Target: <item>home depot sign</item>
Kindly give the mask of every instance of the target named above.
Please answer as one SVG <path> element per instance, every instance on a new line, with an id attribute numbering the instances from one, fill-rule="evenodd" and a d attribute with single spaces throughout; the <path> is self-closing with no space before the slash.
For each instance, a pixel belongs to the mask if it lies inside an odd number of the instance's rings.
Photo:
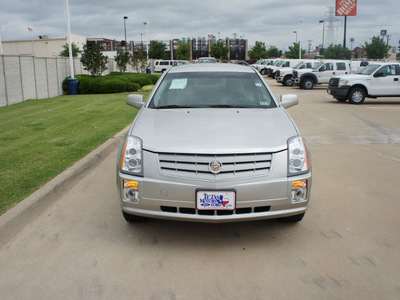
<path id="1" fill-rule="evenodd" d="M 336 0 L 336 16 L 354 16 L 356 15 L 357 7 L 357 0 Z"/>

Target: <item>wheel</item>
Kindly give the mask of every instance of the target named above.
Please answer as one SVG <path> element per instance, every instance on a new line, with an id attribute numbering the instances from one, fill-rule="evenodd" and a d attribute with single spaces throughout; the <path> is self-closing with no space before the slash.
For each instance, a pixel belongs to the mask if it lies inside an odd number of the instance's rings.
<path id="1" fill-rule="evenodd" d="M 263 69 L 259 72 L 263 75 L 266 75 L 266 69 Z"/>
<path id="2" fill-rule="evenodd" d="M 358 88 L 356 87 L 352 89 L 351 89 L 349 93 L 349 99 L 350 103 L 355 104 L 361 104 L 364 102 L 366 94 L 365 92 L 362 88 Z"/>
<path id="3" fill-rule="evenodd" d="M 284 82 L 283 82 L 285 86 L 293 86 L 293 80 L 292 76 L 287 76 L 284 78 Z"/>
<path id="4" fill-rule="evenodd" d="M 286 217 L 279 219 L 283 222 L 288 223 L 295 223 L 300 222 L 303 218 L 305 214 L 306 213 L 303 213 L 301 214 L 296 215 L 292 216 Z"/>
<path id="5" fill-rule="evenodd" d="M 303 80 L 301 87 L 304 89 L 310 90 L 313 89 L 314 85 L 314 83 L 313 79 L 309 78 L 307 78 Z"/>
<path id="6" fill-rule="evenodd" d="M 143 222 L 147 220 L 147 218 L 142 217 L 130 214 L 123 211 L 122 212 L 123 216 L 126 221 L 130 223 L 138 223 Z"/>

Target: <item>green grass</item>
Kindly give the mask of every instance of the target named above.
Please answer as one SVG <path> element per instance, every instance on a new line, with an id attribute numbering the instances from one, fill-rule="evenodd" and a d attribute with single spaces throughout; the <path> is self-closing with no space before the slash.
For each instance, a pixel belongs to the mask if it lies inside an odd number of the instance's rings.
<path id="1" fill-rule="evenodd" d="M 134 108 L 127 106 L 126 101 L 128 93 L 119 94 L 62 96 L 48 99 L 28 101 L 20 104 L 0 108 L 0 215 L 89 153 L 132 122 L 137 112 Z M 149 93 L 143 93 L 146 99 Z"/>

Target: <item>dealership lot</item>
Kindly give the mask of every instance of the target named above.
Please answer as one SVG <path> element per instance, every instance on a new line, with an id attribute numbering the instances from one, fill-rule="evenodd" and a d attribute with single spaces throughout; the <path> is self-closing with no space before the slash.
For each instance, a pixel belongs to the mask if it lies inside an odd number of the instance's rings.
<path id="1" fill-rule="evenodd" d="M 122 218 L 115 185 L 115 170 L 116 150 L 105 158 L 77 184 L 63 192 L 55 202 L 0 249 L 0 289 L 5 299 L 211 299 L 397 299 L 400 292 L 400 234 L 399 202 L 400 186 L 400 98 L 367 99 L 363 105 L 340 103 L 327 94 L 324 86 L 309 91 L 283 86 L 270 79 L 266 79 L 277 97 L 282 94 L 298 93 L 300 105 L 287 109 L 310 145 L 313 165 L 313 183 L 310 208 L 301 222 L 294 225 L 284 224 L 274 220 L 258 222 L 223 224 L 199 224 L 152 220 L 142 224 L 130 225 Z"/>

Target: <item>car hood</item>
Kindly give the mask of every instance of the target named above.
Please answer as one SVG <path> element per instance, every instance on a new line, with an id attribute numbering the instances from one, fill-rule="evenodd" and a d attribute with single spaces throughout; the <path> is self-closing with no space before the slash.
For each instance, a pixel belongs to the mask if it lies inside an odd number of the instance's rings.
<path id="1" fill-rule="evenodd" d="M 350 80 L 348 81 L 365 80 L 370 79 L 371 77 L 370 75 L 354 74 L 350 74 L 346 75 L 336 76 L 339 77 L 341 79 Z"/>
<path id="2" fill-rule="evenodd" d="M 129 133 L 142 139 L 144 149 L 155 152 L 190 153 L 211 154 L 232 153 L 273 152 L 287 149 L 287 139 L 298 134 L 297 130 L 291 119 L 283 108 L 279 107 L 271 109 L 225 109 L 221 108 L 173 109 L 154 109 L 144 108 L 138 115 Z"/>

